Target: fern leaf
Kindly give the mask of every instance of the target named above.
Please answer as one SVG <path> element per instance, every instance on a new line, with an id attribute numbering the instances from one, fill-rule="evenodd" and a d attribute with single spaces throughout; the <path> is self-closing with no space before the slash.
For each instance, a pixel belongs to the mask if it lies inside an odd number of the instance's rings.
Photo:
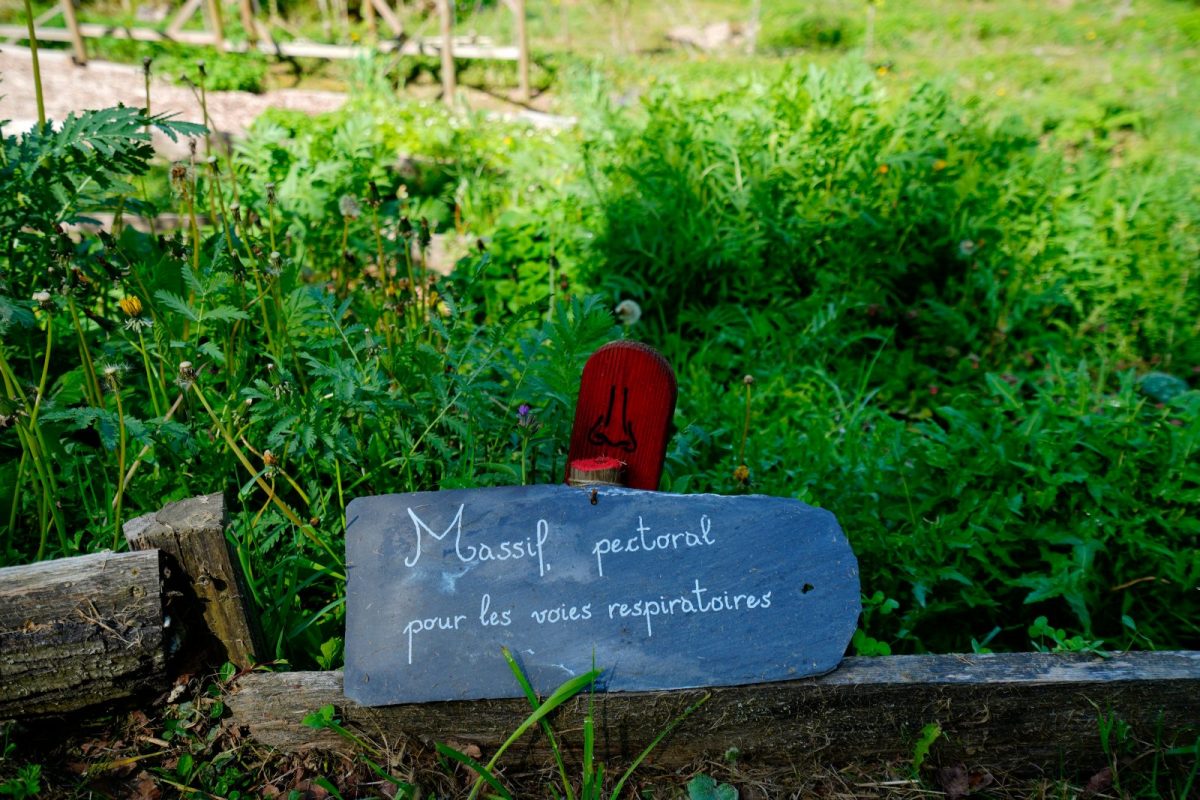
<path id="1" fill-rule="evenodd" d="M 175 294 L 166 290 L 159 290 L 154 294 L 157 300 L 185 318 L 193 322 L 198 322 L 199 318 L 196 313 L 182 298 Z"/>

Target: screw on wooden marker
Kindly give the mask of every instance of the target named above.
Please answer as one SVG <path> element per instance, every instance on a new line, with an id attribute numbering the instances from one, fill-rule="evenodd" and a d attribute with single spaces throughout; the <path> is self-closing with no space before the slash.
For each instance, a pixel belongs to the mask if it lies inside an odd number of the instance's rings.
<path id="1" fill-rule="evenodd" d="M 567 482 L 573 485 L 622 485 L 635 489 L 658 490 L 677 394 L 676 376 L 665 358 L 651 347 L 636 342 L 618 341 L 601 347 L 589 359 L 583 371 L 568 457 Z"/>

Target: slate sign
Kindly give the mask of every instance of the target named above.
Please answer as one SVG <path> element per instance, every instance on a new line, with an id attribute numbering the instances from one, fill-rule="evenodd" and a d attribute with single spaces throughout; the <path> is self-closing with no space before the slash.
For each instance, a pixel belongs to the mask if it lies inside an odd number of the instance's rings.
<path id="1" fill-rule="evenodd" d="M 522 693 L 501 655 L 502 644 L 513 652 L 538 691 L 548 693 L 564 681 L 595 666 L 605 670 L 603 690 L 634 691 L 768 682 L 821 674 L 836 668 L 856 627 L 861 605 L 857 560 L 832 514 L 794 500 L 761 496 L 676 495 L 609 487 L 594 490 L 561 486 L 532 486 L 417 493 L 357 498 L 348 505 L 347 557 L 348 567 L 345 693 L 364 706 L 426 701 L 519 697 Z"/>

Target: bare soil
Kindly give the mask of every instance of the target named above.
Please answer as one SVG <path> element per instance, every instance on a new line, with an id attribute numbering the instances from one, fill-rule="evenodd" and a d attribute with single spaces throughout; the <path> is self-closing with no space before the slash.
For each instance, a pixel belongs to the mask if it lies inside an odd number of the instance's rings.
<path id="1" fill-rule="evenodd" d="M 84 66 L 75 65 L 67 51 L 41 49 L 39 55 L 47 119 L 64 119 L 68 113 L 123 104 L 135 107 L 145 106 L 144 78 L 140 67 L 95 60 Z M 240 138 L 256 118 L 269 108 L 296 110 L 314 114 L 335 110 L 343 104 L 346 96 L 339 92 L 298 89 L 278 89 L 259 94 L 229 91 L 208 93 L 207 104 L 212 126 L 225 137 Z M 4 129 L 9 134 L 29 128 L 38 120 L 30 49 L 0 43 L 0 120 L 9 120 Z M 152 79 L 151 95 L 152 111 L 178 113 L 180 119 L 200 122 L 202 117 L 199 100 L 190 88 Z M 186 146 L 156 139 L 154 144 L 166 157 L 179 157 L 186 153 Z"/>

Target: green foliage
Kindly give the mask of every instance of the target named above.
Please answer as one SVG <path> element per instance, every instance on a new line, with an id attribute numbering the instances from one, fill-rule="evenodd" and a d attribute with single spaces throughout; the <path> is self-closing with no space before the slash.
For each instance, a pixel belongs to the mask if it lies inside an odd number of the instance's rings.
<path id="1" fill-rule="evenodd" d="M 687 785 L 688 796 L 689 800 L 738 800 L 739 794 L 736 788 L 729 784 L 718 782 L 708 775 L 700 774 L 691 779 Z"/>
<path id="2" fill-rule="evenodd" d="M 605 798 L 617 798 L 633 773 L 660 742 L 710 698 L 707 694 L 686 709 L 658 734 L 652 742 L 635 758 L 610 791 L 606 791 L 605 765 L 595 760 L 595 723 L 590 694 L 588 708 L 583 724 L 582 776 L 578 786 L 578 796 L 568 776 L 560 746 L 546 718 L 552 711 L 584 690 L 594 691 L 604 671 L 595 669 L 566 681 L 543 701 L 539 700 L 522 668 L 506 647 L 502 650 L 509 667 L 531 706 L 532 712 L 503 743 L 486 765 L 445 744 L 437 743 L 437 750 L 440 755 L 472 770 L 479 776 L 468 797 L 474 798 L 485 783 L 505 800 L 513 800 L 513 796 L 504 786 L 496 774 L 495 769 L 503 754 L 536 724 L 547 737 L 561 780 L 561 791 L 551 786 L 551 796 L 575 800 L 601 800 Z"/>
<path id="3" fill-rule="evenodd" d="M 922 727 L 913 748 L 912 767 L 912 772 L 914 776 L 918 775 L 921 768 L 929 754 L 933 745 L 942 735 L 942 728 L 936 723 L 929 723 Z"/>
<path id="4" fill-rule="evenodd" d="M 852 45 L 860 35 L 856 25 L 846 18 L 821 13 L 789 14 L 770 15 L 764 20 L 758 42 L 759 48 L 765 52 L 786 53 L 791 51 L 816 48 L 842 49 Z"/>
<path id="5" fill-rule="evenodd" d="M 37 764 L 29 764 L 19 768 L 15 777 L 4 781 L 0 784 L 0 795 L 20 800 L 38 797 L 42 790 L 41 781 L 41 766 Z"/>
<path id="6" fill-rule="evenodd" d="M 173 47 L 154 57 L 152 67 L 154 74 L 165 76 L 174 83 L 197 86 L 203 85 L 206 91 L 241 91 L 261 94 L 266 88 L 269 65 L 266 55 L 254 51 L 234 55 L 226 54 L 211 48 L 185 48 Z M 204 64 L 204 75 L 200 74 L 199 65 Z"/>

